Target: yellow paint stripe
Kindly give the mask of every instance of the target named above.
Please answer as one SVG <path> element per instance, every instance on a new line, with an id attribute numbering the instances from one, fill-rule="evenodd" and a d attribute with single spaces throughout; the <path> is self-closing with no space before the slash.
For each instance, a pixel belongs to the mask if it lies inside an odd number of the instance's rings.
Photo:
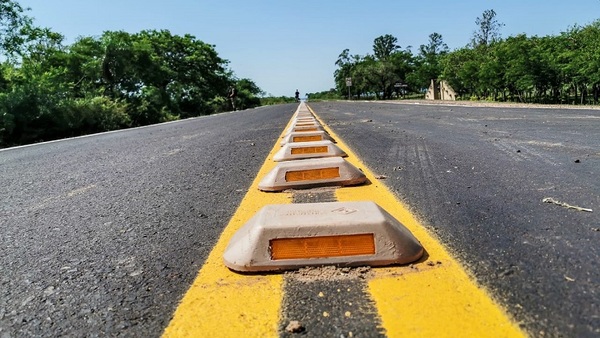
<path id="1" fill-rule="evenodd" d="M 435 238 L 416 219 L 388 188 L 378 180 L 375 176 L 342 141 L 342 140 L 321 121 L 320 122 L 348 155 L 348 161 L 362 170 L 372 184 L 360 186 L 337 189 L 336 193 L 338 201 L 355 201 L 370 200 L 378 204 L 406 226 L 419 240 L 425 248 L 428 256 L 426 260 L 415 264 L 411 267 L 374 268 L 375 277 L 369 281 L 368 286 L 370 294 L 376 305 L 384 328 L 388 337 L 405 337 L 409 336 L 432 337 L 482 337 L 486 336 L 503 337 L 521 337 L 526 336 L 500 305 L 496 303 L 488 293 L 473 280 L 461 266 Z M 320 120 L 313 110 L 309 108 L 315 117 Z"/>
<path id="2" fill-rule="evenodd" d="M 233 234 L 258 211 L 265 205 L 291 203 L 291 195 L 287 193 L 266 193 L 258 190 L 258 183 L 277 164 L 270 159 L 281 147 L 276 143 L 244 198 L 210 254 L 191 287 L 184 296 L 163 336 L 172 337 L 277 337 L 280 306 L 283 298 L 282 287 L 283 278 L 281 274 L 263 275 L 242 275 L 230 271 L 223 263 L 223 253 Z"/>

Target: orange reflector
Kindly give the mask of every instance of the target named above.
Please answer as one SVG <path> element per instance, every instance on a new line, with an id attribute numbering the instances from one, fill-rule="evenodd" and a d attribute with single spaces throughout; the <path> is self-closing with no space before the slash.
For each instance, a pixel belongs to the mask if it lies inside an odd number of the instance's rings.
<path id="1" fill-rule="evenodd" d="M 304 142 L 319 141 L 323 140 L 323 137 L 320 135 L 313 135 L 311 136 L 296 136 L 292 138 L 292 142 Z"/>
<path id="2" fill-rule="evenodd" d="M 317 127 L 296 127 L 292 130 L 295 132 L 310 132 L 317 131 L 320 129 Z"/>
<path id="3" fill-rule="evenodd" d="M 291 148 L 291 155 L 304 154 L 326 153 L 328 153 L 328 147 L 326 146 L 315 146 L 313 147 L 307 147 Z"/>
<path id="4" fill-rule="evenodd" d="M 328 157 L 324 158 L 319 158 L 296 160 L 280 162 L 268 173 L 264 177 L 258 184 L 258 189 L 265 191 L 280 191 L 288 189 L 304 189 L 316 187 L 331 186 L 345 186 L 356 185 L 365 183 L 367 179 L 363 172 L 341 157 Z"/>
<path id="5" fill-rule="evenodd" d="M 347 256 L 368 255 L 375 254 L 374 234 L 358 234 L 356 235 L 349 235 L 297 238 L 283 238 L 270 240 L 271 260 L 290 259 L 299 259 L 322 258 Z"/>
<path id="6" fill-rule="evenodd" d="M 318 158 L 337 157 L 345 157 L 348 155 L 329 140 L 324 141 L 302 142 L 292 142 L 284 144 L 273 157 L 274 161 L 278 162 L 294 160 Z"/>
<path id="7" fill-rule="evenodd" d="M 290 171 L 285 172 L 285 178 L 286 182 L 306 181 L 311 180 L 316 180 L 336 178 L 340 177 L 340 167 L 332 167 L 334 168 L 310 169 L 306 170 Z"/>
<path id="8" fill-rule="evenodd" d="M 284 137 L 280 144 L 283 146 L 290 143 L 305 142 L 310 142 L 323 141 L 328 140 L 334 142 L 334 141 L 326 132 L 322 130 L 314 131 L 302 131 L 300 132 L 294 131 L 291 128 L 288 133 Z"/>

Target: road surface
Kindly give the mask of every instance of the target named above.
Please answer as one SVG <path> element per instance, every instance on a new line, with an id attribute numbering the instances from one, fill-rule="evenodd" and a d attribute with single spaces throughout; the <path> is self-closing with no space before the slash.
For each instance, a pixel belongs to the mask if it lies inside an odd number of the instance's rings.
<path id="1" fill-rule="evenodd" d="M 182 296 L 186 293 L 295 110 L 296 105 L 281 105 L 69 140 L 0 151 L 0 286 L 0 337 L 39 336 L 159 336 L 167 326 Z M 600 256 L 600 146 L 600 110 L 516 109 L 381 103 L 308 103 L 327 127 L 336 133 L 380 179 L 406 204 L 422 223 L 457 259 L 526 332 L 534 336 L 600 336 L 600 270 L 597 263 Z M 367 311 L 354 324 L 375 328 L 365 336 L 379 335 L 376 308 L 367 298 L 358 299 Z M 586 212 L 542 201 L 547 198 L 594 211 Z M 286 285 L 295 294 L 309 292 L 309 285 Z M 307 311 L 288 302 L 286 314 Z M 311 334 L 338 332 L 320 328 Z M 352 282 L 342 281 L 343 288 L 351 289 Z M 326 304 L 308 304 L 318 310 Z M 335 297 L 328 302 L 343 302 Z"/>

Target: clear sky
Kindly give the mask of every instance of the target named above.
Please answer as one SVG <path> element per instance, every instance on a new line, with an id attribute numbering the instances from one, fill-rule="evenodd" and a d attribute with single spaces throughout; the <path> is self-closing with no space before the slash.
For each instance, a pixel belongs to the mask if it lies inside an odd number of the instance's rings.
<path id="1" fill-rule="evenodd" d="M 376 37 L 386 34 L 395 35 L 403 49 L 410 45 L 415 54 L 419 45 L 427 43 L 429 34 L 439 32 L 450 49 L 460 48 L 468 44 L 476 27 L 475 21 L 485 9 L 494 9 L 500 22 L 505 24 L 501 32 L 506 37 L 521 33 L 542 36 L 559 34 L 575 24 L 586 25 L 600 18 L 600 0 L 507 0 L 411 1 L 403 0 L 357 1 L 313 0 L 297 1 L 275 0 L 169 0 L 19 0 L 22 6 L 32 8 L 28 14 L 34 18 L 37 25 L 49 28 L 64 35 L 68 44 L 80 36 L 100 36 L 103 31 L 122 30 L 133 33 L 146 29 L 169 29 L 172 33 L 182 35 L 188 33 L 207 43 L 215 45 L 220 56 L 230 61 L 229 66 L 239 78 L 250 78 L 268 94 L 292 96 L 297 87 L 301 93 L 324 91 L 334 87 L 333 74 L 337 57 L 347 47 L 351 53 L 363 55 L 372 52 L 372 43 Z"/>

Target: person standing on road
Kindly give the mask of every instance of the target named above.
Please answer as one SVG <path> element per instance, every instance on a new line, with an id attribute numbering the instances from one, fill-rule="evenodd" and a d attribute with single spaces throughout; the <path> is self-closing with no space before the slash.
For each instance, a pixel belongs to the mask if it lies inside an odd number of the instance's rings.
<path id="1" fill-rule="evenodd" d="M 300 99 L 299 97 L 300 93 L 299 93 L 298 89 L 296 89 L 295 96 L 296 103 L 297 101 L 298 103 Z"/>
<path id="2" fill-rule="evenodd" d="M 235 86 L 231 86 L 229 90 L 228 96 L 231 102 L 233 112 L 234 111 L 236 110 L 236 106 L 237 88 L 236 90 Z"/>

